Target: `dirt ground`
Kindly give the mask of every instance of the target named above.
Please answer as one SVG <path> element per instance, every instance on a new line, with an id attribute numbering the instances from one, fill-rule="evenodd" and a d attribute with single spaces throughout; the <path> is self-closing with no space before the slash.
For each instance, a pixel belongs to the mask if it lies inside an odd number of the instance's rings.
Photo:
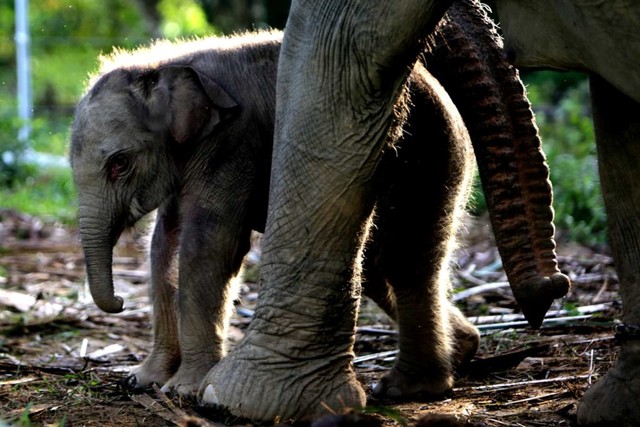
<path id="1" fill-rule="evenodd" d="M 142 240 L 135 234 L 124 236 L 116 248 L 114 267 L 116 292 L 125 298 L 128 310 L 116 315 L 103 313 L 94 306 L 84 284 L 84 265 L 76 230 L 0 208 L 0 425 L 33 426 L 96 426 L 247 425 L 251 423 L 200 407 L 191 402 L 168 397 L 156 388 L 134 394 L 118 386 L 129 370 L 147 355 L 151 346 L 150 310 L 147 295 L 148 270 Z M 611 329 L 620 307 L 617 291 L 617 281 L 607 249 L 596 250 L 564 242 L 559 243 L 561 269 L 575 280 L 571 293 L 552 308 L 541 330 L 531 330 L 522 319 L 508 288 L 486 220 L 478 219 L 469 225 L 456 260 L 456 271 L 453 279 L 455 303 L 482 329 L 482 347 L 465 375 L 458 379 L 451 397 L 443 401 L 426 403 L 401 403 L 371 400 L 366 410 L 338 419 L 327 420 L 321 425 L 412 426 L 460 425 L 475 426 L 570 426 L 574 422 L 577 405 L 584 391 L 609 369 L 618 348 Z M 363 301 L 356 344 L 355 370 L 367 389 L 393 364 L 396 341 L 395 325 L 369 301 Z M 256 274 L 259 246 L 248 257 L 246 278 L 237 303 L 229 338 L 231 345 L 241 339 L 257 297 Z M 434 414 L 451 414 L 460 424 L 454 424 L 451 419 L 437 421 Z"/>

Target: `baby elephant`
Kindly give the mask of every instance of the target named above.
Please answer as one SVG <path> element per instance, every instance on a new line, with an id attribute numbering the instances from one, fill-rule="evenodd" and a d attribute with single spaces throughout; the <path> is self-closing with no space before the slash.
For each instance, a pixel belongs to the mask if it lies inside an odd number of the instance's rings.
<path id="1" fill-rule="evenodd" d="M 186 395 L 207 387 L 206 374 L 225 355 L 225 337 L 232 301 L 230 282 L 238 273 L 249 246 L 251 230 L 264 230 L 270 175 L 272 144 L 274 125 L 276 71 L 281 39 L 279 32 L 257 32 L 226 38 L 213 38 L 177 43 L 162 42 L 134 52 L 119 52 L 106 59 L 78 105 L 73 125 L 70 156 L 79 198 L 78 217 L 90 288 L 96 305 L 109 313 L 123 310 L 122 299 L 114 295 L 112 279 L 112 249 L 124 229 L 158 208 L 151 246 L 151 296 L 153 304 L 154 345 L 150 356 L 127 378 L 130 386 L 164 385 L 164 389 Z M 447 299 L 450 254 L 467 197 L 473 169 L 469 136 L 458 111 L 438 82 L 418 63 L 398 110 L 409 114 L 405 122 L 398 120 L 401 138 L 388 144 L 375 177 L 377 188 L 376 210 L 362 266 L 364 291 L 397 320 L 400 332 L 400 354 L 396 365 L 376 387 L 374 392 L 389 396 L 440 396 L 452 387 L 454 367 L 474 356 L 480 334 Z"/>

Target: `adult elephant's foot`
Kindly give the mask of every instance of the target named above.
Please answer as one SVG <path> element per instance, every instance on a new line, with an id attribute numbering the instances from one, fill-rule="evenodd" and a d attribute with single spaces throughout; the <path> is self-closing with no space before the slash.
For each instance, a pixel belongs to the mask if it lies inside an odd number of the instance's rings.
<path id="1" fill-rule="evenodd" d="M 123 386 L 131 390 L 149 387 L 153 384 L 161 386 L 167 383 L 177 370 L 180 363 L 180 357 L 179 352 L 165 351 L 154 349 L 150 355 L 144 360 L 142 364 L 132 370 L 128 376 L 122 382 Z"/>
<path id="2" fill-rule="evenodd" d="M 605 377 L 592 386 L 584 395 L 577 412 L 578 426 L 602 426 L 635 427 L 640 426 L 640 341 L 636 340 L 624 343 L 615 366 L 607 373 Z"/>
<path id="3" fill-rule="evenodd" d="M 363 408 L 366 403 L 366 394 L 356 378 L 351 365 L 352 354 L 348 352 L 318 359 L 314 358 L 292 357 L 290 352 L 279 352 L 249 343 L 245 340 L 215 366 L 204 378 L 199 391 L 200 403 L 204 406 L 222 406 L 235 415 L 261 421 L 288 420 L 302 421 L 316 419 L 331 412 L 340 413 L 346 408 Z"/>

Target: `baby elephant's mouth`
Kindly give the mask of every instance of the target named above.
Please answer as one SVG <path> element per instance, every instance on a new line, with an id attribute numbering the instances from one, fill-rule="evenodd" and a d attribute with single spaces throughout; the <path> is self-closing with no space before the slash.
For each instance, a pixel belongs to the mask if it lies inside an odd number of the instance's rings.
<path id="1" fill-rule="evenodd" d="M 133 228 L 140 218 L 135 215 L 131 213 L 127 216 L 125 223 L 125 227 L 123 228 L 128 229 Z"/>
<path id="2" fill-rule="evenodd" d="M 130 207 L 125 220 L 125 228 L 129 228 L 134 227 L 136 223 L 142 219 L 148 212 L 147 210 L 142 208 L 141 204 L 134 198 L 131 202 Z"/>

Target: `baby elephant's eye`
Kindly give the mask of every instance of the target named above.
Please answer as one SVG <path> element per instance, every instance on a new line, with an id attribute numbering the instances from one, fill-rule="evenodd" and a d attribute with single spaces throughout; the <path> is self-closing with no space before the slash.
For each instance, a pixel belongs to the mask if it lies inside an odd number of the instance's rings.
<path id="1" fill-rule="evenodd" d="M 109 160 L 108 167 L 108 175 L 110 180 L 113 181 L 125 175 L 129 171 L 130 165 L 130 161 L 127 155 L 123 154 L 116 154 Z"/>

